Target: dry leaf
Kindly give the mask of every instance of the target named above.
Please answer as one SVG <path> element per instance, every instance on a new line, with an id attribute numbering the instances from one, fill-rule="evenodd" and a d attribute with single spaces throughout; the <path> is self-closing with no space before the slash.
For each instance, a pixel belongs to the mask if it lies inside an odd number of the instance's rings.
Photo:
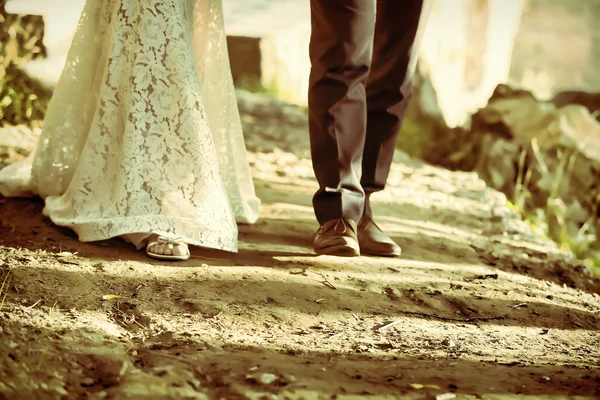
<path id="1" fill-rule="evenodd" d="M 414 389 L 423 389 L 423 388 L 439 390 L 440 388 L 439 386 L 430 384 L 422 385 L 424 384 L 415 383 L 411 383 L 409 386 Z"/>
<path id="2" fill-rule="evenodd" d="M 102 296 L 102 300 L 112 300 L 120 298 L 124 298 L 122 296 L 111 294 L 107 294 Z"/>

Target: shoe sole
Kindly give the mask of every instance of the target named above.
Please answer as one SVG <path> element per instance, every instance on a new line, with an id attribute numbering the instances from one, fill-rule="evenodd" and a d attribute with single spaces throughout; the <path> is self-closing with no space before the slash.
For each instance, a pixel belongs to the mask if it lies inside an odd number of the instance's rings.
<path id="1" fill-rule="evenodd" d="M 382 257 L 393 258 L 399 257 L 401 256 L 401 252 L 395 253 L 381 253 L 364 251 L 363 249 L 362 253 L 363 255 L 376 256 Z"/>
<path id="2" fill-rule="evenodd" d="M 327 255 L 345 257 L 353 257 L 360 256 L 360 251 L 356 248 L 345 245 L 339 245 L 337 246 L 333 246 L 319 249 L 315 249 L 315 253 L 318 255 Z"/>
<path id="3" fill-rule="evenodd" d="M 402 253 L 402 249 L 400 247 L 382 246 L 378 247 L 380 248 L 375 248 L 363 245 L 364 246 L 360 246 L 360 241 L 359 243 L 360 249 L 362 254 L 365 255 L 385 257 L 393 258 L 394 257 L 400 257 Z"/>

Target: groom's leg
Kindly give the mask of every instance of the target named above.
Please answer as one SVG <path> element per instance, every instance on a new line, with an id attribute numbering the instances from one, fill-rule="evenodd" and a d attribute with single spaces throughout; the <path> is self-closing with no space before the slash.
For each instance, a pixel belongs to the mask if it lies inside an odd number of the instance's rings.
<path id="1" fill-rule="evenodd" d="M 399 130 L 409 105 L 412 91 L 413 77 L 418 49 L 429 10 L 431 0 L 378 0 L 372 64 L 367 86 L 368 121 L 362 168 L 362 186 L 366 194 L 365 215 L 371 217 L 372 213 L 369 202 L 369 196 L 374 192 L 382 190 L 385 186 L 389 174 Z"/>
<path id="2" fill-rule="evenodd" d="M 364 192 L 360 183 L 362 157 L 365 139 L 367 112 L 365 86 L 370 66 L 375 20 L 375 0 L 311 0 L 312 30 L 310 45 L 310 57 L 312 65 L 309 86 L 309 125 L 313 168 L 320 187 L 313 200 L 316 217 L 321 225 L 328 221 L 341 218 L 357 221 L 361 218 L 364 207 Z"/>

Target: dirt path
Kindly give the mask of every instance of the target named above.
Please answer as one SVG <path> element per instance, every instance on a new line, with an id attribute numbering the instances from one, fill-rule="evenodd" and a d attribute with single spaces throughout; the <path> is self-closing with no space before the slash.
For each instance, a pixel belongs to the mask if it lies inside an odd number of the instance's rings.
<path id="1" fill-rule="evenodd" d="M 505 399 L 518 394 L 554 399 L 576 396 L 600 397 L 600 281 L 589 278 L 552 243 L 537 236 L 508 209 L 502 195 L 490 190 L 472 174 L 449 172 L 397 157 L 387 191 L 376 199 L 379 223 L 404 247 L 401 259 L 314 257 L 309 242 L 316 225 L 310 204 L 315 185 L 307 152 L 306 128 L 302 111 L 245 95 L 241 100 L 258 195 L 265 202 L 259 224 L 240 227 L 240 252 L 236 255 L 194 249 L 192 260 L 177 264 L 154 263 L 119 240 L 82 245 L 70 231 L 54 226 L 41 216 L 42 202 L 31 199 L 0 199 L 0 282 L 5 281 L 5 300 L 0 311 L 0 398 L 140 398 L 315 399 L 402 398 L 431 399 L 472 398 Z"/>

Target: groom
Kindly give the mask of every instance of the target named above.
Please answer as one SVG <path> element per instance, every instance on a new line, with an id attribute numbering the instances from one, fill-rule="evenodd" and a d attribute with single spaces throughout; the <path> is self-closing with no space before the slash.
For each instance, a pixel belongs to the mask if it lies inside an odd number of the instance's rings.
<path id="1" fill-rule="evenodd" d="M 418 48 L 431 0 L 311 0 L 312 30 L 310 45 L 311 70 L 309 86 L 309 125 L 313 166 L 320 187 L 312 201 L 320 228 L 315 235 L 313 246 L 316 253 L 343 256 L 358 256 L 362 253 L 383 256 L 400 256 L 401 248 L 374 223 L 370 203 L 370 195 L 385 188 L 393 157 L 396 140 L 411 97 L 412 81 Z"/>

